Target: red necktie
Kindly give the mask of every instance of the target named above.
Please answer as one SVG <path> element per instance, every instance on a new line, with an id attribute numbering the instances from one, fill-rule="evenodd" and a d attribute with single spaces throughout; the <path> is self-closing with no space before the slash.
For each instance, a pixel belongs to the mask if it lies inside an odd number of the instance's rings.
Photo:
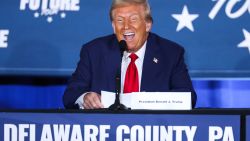
<path id="1" fill-rule="evenodd" d="M 125 93 L 138 92 L 139 90 L 139 81 L 138 72 L 137 68 L 135 64 L 135 60 L 139 57 L 136 54 L 132 53 L 129 57 L 131 58 L 131 61 L 127 69 L 125 78 L 124 87 L 123 93 L 124 92 Z"/>

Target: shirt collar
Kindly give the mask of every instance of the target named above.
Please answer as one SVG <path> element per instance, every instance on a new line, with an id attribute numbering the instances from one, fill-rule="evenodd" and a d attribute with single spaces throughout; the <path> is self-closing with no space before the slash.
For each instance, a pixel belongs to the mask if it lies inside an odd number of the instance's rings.
<path id="1" fill-rule="evenodd" d="M 136 52 L 135 53 L 138 57 L 139 60 L 143 60 L 144 58 L 146 47 L 147 41 L 145 41 L 145 42 L 141 48 Z M 124 55 L 125 59 L 128 59 L 131 53 L 130 53 L 126 51 L 125 50 Z"/>

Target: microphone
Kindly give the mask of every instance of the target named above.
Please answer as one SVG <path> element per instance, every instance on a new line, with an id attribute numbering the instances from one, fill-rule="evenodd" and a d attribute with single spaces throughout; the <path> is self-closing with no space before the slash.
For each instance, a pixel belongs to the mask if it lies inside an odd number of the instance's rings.
<path id="1" fill-rule="evenodd" d="M 127 50 L 127 45 L 125 40 L 121 40 L 119 43 L 120 50 L 121 56 L 121 60 L 123 56 L 123 52 Z"/>
<path id="2" fill-rule="evenodd" d="M 121 61 L 120 66 L 117 70 L 116 77 L 115 76 L 116 90 L 115 92 L 116 94 L 114 105 L 113 103 L 109 108 L 109 110 L 117 111 L 121 110 L 125 110 L 128 109 L 126 106 L 120 103 L 121 83 L 121 66 L 123 54 L 124 51 L 127 50 L 127 45 L 125 40 L 121 40 L 119 43 L 120 52 L 121 56 Z"/>

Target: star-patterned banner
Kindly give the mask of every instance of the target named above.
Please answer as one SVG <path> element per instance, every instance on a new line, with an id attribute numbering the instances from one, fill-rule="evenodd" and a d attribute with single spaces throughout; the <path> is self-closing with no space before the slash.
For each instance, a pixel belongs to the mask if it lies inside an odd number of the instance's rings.
<path id="1" fill-rule="evenodd" d="M 11 0 L 0 0 L 0 75 L 36 75 L 69 76 L 74 70 L 79 57 L 80 47 L 85 43 L 98 37 L 113 33 L 108 15 L 111 1 L 103 1 L 93 0 L 89 1 L 77 0 Z M 151 6 L 154 22 L 152 31 L 163 37 L 176 42 L 185 48 L 185 57 L 188 67 L 190 75 L 194 78 L 246 77 L 250 78 L 250 0 L 175 0 L 148 0 Z M 156 58 L 153 60 L 156 64 L 161 61 Z"/>

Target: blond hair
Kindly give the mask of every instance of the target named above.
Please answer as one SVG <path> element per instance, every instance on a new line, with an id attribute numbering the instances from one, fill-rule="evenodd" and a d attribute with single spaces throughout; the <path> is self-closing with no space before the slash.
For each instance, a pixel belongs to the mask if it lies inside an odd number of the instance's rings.
<path id="1" fill-rule="evenodd" d="M 118 7 L 121 7 L 134 4 L 137 5 L 143 5 L 145 9 L 145 20 L 149 22 L 153 22 L 153 19 L 151 13 L 150 6 L 147 0 L 112 0 L 112 4 L 110 10 L 110 20 L 113 21 L 113 10 Z"/>

